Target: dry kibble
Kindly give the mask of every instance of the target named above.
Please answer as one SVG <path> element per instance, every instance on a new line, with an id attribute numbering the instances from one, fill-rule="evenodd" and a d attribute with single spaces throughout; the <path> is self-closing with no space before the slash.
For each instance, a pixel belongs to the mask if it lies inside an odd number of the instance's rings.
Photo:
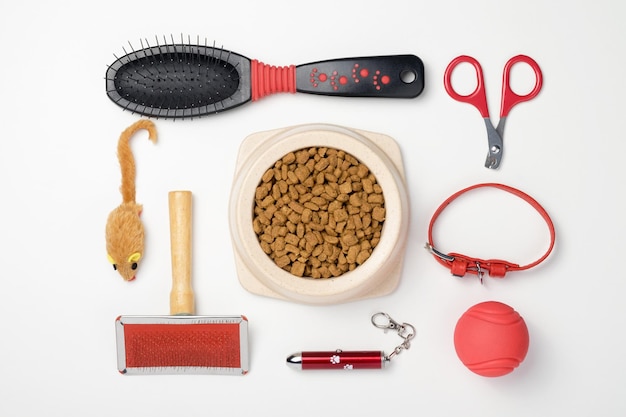
<path id="1" fill-rule="evenodd" d="M 363 250 L 359 252 L 356 259 L 356 263 L 360 265 L 361 264 L 362 264 L 369 258 L 370 254 L 370 252 L 365 250 Z"/>
<path id="2" fill-rule="evenodd" d="M 355 264 L 356 262 L 357 256 L 359 252 L 359 247 L 357 246 L 353 246 L 348 249 L 348 251 L 346 257 L 348 264 Z"/>
<path id="3" fill-rule="evenodd" d="M 288 234 L 285 238 L 285 241 L 289 244 L 294 245 L 294 246 L 298 244 L 299 240 L 299 239 L 296 235 L 292 234 Z"/>
<path id="4" fill-rule="evenodd" d="M 280 257 L 274 259 L 275 263 L 280 267 L 283 268 L 289 265 L 291 262 L 290 258 L 286 255 L 284 255 Z"/>
<path id="5" fill-rule="evenodd" d="M 270 182 L 272 179 L 274 175 L 274 173 L 273 169 L 270 169 L 266 171 L 262 177 L 262 184 L 266 184 Z"/>
<path id="6" fill-rule="evenodd" d="M 262 249 L 265 253 L 269 255 L 272 253 L 272 249 L 270 245 L 266 242 L 262 241 L 260 243 Z"/>
<path id="7" fill-rule="evenodd" d="M 300 252 L 297 246 L 291 244 L 287 244 L 286 246 L 285 244 L 285 250 L 289 253 L 299 254 Z"/>
<path id="8" fill-rule="evenodd" d="M 269 218 L 271 218 L 277 210 L 278 210 L 276 205 L 272 204 L 265 209 L 265 216 Z"/>
<path id="9" fill-rule="evenodd" d="M 339 222 L 343 222 L 347 220 L 349 216 L 345 209 L 341 208 L 334 211 L 333 214 L 334 220 L 339 223 Z"/>
<path id="10" fill-rule="evenodd" d="M 283 225 L 287 222 L 288 218 L 283 212 L 276 212 L 273 217 L 277 221 L 273 223 L 279 225 Z"/>
<path id="11" fill-rule="evenodd" d="M 348 247 L 356 245 L 360 242 L 359 241 L 356 235 L 352 233 L 346 233 L 343 237 L 342 235 L 341 243 L 342 241 L 343 245 Z"/>
<path id="12" fill-rule="evenodd" d="M 263 208 L 265 208 L 271 205 L 275 202 L 274 198 L 272 196 L 268 196 L 261 200 L 258 205 Z"/>
<path id="13" fill-rule="evenodd" d="M 371 214 L 371 218 L 379 222 L 380 222 L 384 221 L 385 217 L 385 209 L 381 207 L 374 207 Z"/>
<path id="14" fill-rule="evenodd" d="M 286 245 L 285 238 L 281 236 L 278 236 L 274 241 L 273 245 L 273 249 L 276 251 L 280 251 L 284 250 Z"/>
<path id="15" fill-rule="evenodd" d="M 312 211 L 318 211 L 320 210 L 320 206 L 310 201 L 305 203 L 304 202 L 304 207 Z"/>
<path id="16" fill-rule="evenodd" d="M 304 275 L 306 264 L 302 262 L 298 261 L 297 261 L 295 262 L 294 262 L 290 272 L 294 275 L 301 277 Z"/>
<path id="17" fill-rule="evenodd" d="M 376 204 L 374 203 L 382 204 L 384 201 L 382 194 L 369 194 L 367 198 L 367 202 L 371 204 Z"/>
<path id="18" fill-rule="evenodd" d="M 288 165 L 293 163 L 294 161 L 295 163 L 296 158 L 295 154 L 292 152 L 290 152 L 282 158 L 282 161 L 283 165 Z"/>
<path id="19" fill-rule="evenodd" d="M 264 173 L 256 190 L 252 224 L 262 249 L 277 265 L 295 276 L 322 279 L 340 276 L 366 262 L 379 242 L 386 213 L 383 191 L 368 167 L 344 151 L 325 147 L 311 147 L 286 154 Z"/>
<path id="20" fill-rule="evenodd" d="M 309 209 L 304 209 L 302 214 L 301 217 L 301 221 L 306 224 L 307 223 L 311 222 L 312 218 L 312 211 Z"/>
<path id="21" fill-rule="evenodd" d="M 369 178 L 364 178 L 362 181 L 363 189 L 366 193 L 370 194 L 374 193 L 373 181 Z"/>

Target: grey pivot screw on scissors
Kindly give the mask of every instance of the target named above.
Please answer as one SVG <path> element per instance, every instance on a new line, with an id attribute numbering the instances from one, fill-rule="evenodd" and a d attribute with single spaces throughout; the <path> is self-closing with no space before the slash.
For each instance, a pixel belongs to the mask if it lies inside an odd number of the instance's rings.
<path id="1" fill-rule="evenodd" d="M 452 98 L 458 101 L 470 104 L 477 108 L 485 122 L 488 138 L 488 154 L 484 166 L 491 169 L 497 169 L 500 165 L 503 153 L 503 135 L 505 123 L 510 110 L 519 103 L 533 99 L 540 92 L 542 85 L 542 72 L 536 61 L 526 55 L 516 55 L 505 64 L 503 75 L 500 120 L 495 129 L 490 119 L 486 96 L 486 92 L 482 69 L 478 61 L 472 57 L 463 55 L 451 61 L 444 73 L 444 85 L 447 92 Z M 518 63 L 526 63 L 534 70 L 536 80 L 534 88 L 527 95 L 518 95 L 510 88 L 510 75 L 512 67 Z M 477 85 L 475 90 L 468 95 L 461 95 L 457 93 L 452 85 L 452 74 L 455 68 L 462 63 L 469 63 L 476 69 Z"/>

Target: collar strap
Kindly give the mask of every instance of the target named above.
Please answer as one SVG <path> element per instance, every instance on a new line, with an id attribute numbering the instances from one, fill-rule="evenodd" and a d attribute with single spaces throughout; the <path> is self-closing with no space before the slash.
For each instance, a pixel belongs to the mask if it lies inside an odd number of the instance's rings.
<path id="1" fill-rule="evenodd" d="M 555 229 L 552 221 L 545 209 L 534 198 L 519 190 L 502 184 L 494 183 L 484 183 L 471 186 L 459 191 L 451 196 L 441 204 L 434 214 L 430 222 L 428 233 L 428 241 L 426 247 L 433 255 L 438 262 L 451 270 L 452 275 L 462 277 L 467 273 L 477 275 L 482 280 L 483 274 L 488 273 L 490 277 L 499 278 L 504 278 L 507 272 L 512 271 L 520 271 L 532 268 L 546 259 L 553 249 L 555 242 Z M 433 242 L 433 227 L 437 218 L 449 204 L 461 195 L 467 192 L 482 187 L 491 187 L 506 191 L 522 199 L 529 204 L 539 213 L 546 223 L 549 229 L 550 235 L 550 245 L 545 254 L 535 261 L 526 265 L 521 265 L 503 260 L 493 259 L 485 260 L 455 253 L 444 254 L 436 249 Z"/>

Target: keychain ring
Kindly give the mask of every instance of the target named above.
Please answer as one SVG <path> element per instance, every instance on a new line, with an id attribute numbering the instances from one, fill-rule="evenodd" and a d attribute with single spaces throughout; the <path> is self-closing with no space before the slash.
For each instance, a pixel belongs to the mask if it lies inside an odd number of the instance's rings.
<path id="1" fill-rule="evenodd" d="M 527 194 L 515 188 L 505 185 L 497 183 L 483 183 L 471 186 L 461 190 L 451 196 L 443 202 L 435 212 L 430 222 L 428 233 L 428 242 L 425 246 L 437 261 L 451 270 L 452 275 L 462 277 L 467 273 L 476 275 L 482 280 L 486 271 L 491 277 L 500 278 L 504 278 L 507 272 L 527 270 L 541 263 L 549 256 L 553 249 L 555 242 L 556 235 L 554 225 L 550 217 L 547 212 L 537 201 Z M 502 260 L 494 259 L 485 260 L 455 253 L 444 253 L 437 250 L 433 242 L 433 228 L 436 220 L 446 207 L 461 195 L 469 191 L 484 187 L 491 187 L 506 191 L 522 199 L 529 204 L 539 213 L 546 223 L 549 229 L 550 235 L 550 244 L 547 250 L 540 258 L 533 262 L 522 266 L 518 264 Z"/>

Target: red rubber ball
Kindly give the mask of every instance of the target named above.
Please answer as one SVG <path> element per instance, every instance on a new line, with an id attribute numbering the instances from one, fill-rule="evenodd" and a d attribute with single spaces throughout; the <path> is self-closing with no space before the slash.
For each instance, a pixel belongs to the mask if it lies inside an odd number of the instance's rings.
<path id="1" fill-rule="evenodd" d="M 456 325 L 454 335 L 454 342 L 457 355 L 464 365 L 473 372 L 479 375 L 487 377 L 496 377 L 505 375 L 511 372 L 525 359 L 529 344 L 529 333 L 525 322 L 518 312 L 509 306 L 500 302 L 490 301 L 474 305 L 461 316 Z"/>

